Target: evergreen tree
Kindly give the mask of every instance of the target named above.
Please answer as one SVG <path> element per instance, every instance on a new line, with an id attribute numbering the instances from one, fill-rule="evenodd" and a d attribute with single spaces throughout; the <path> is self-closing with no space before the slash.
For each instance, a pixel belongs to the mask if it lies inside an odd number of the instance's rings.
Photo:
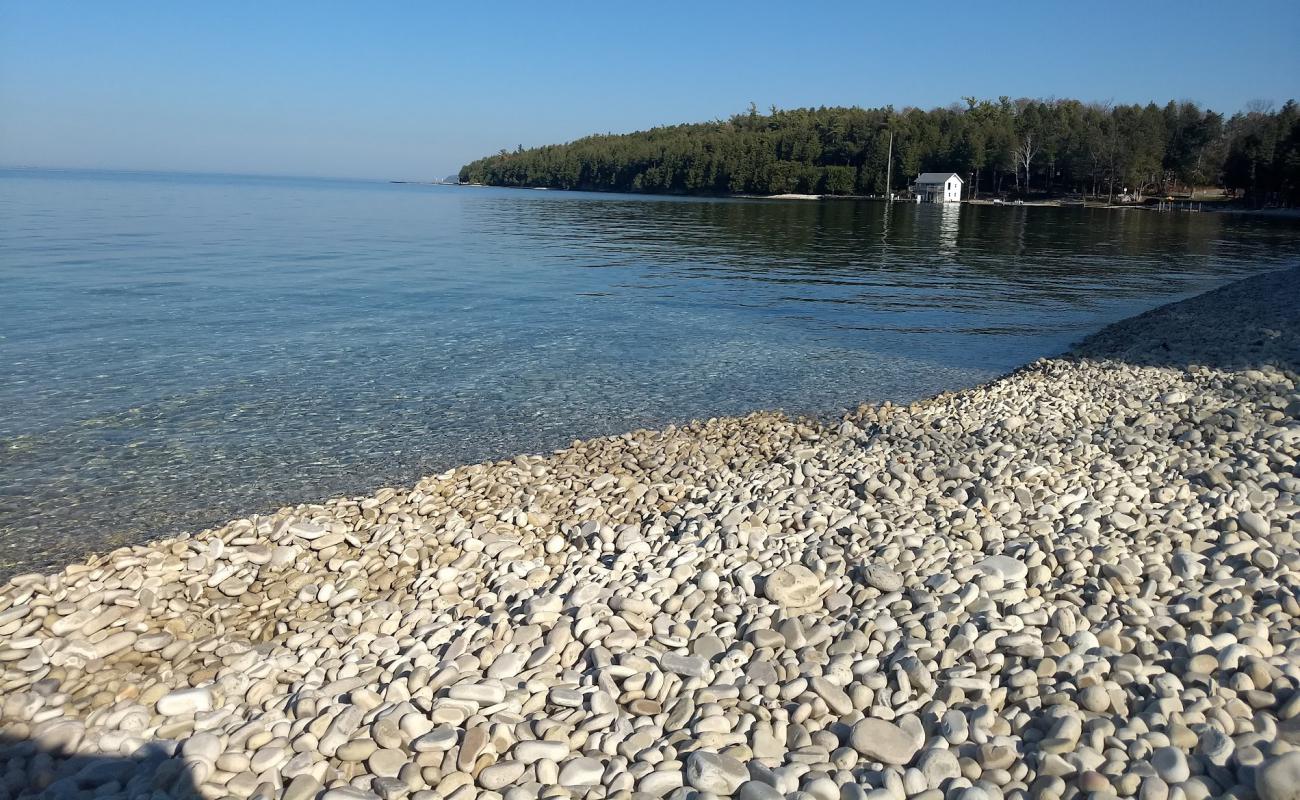
<path id="1" fill-rule="evenodd" d="M 1119 188 L 1151 194 L 1220 183 L 1256 203 L 1300 201 L 1300 110 L 1292 100 L 1276 111 L 1259 104 L 1230 119 L 1190 102 L 1116 106 L 1086 105 L 1074 100 L 1000 99 L 992 101 L 966 98 L 964 103 L 931 110 L 826 107 L 759 112 L 755 105 L 727 120 L 663 127 L 631 134 L 590 136 L 567 144 L 505 150 L 466 165 L 458 174 L 461 181 L 496 185 L 681 194 L 776 193 L 877 194 L 885 193 L 890 132 L 894 134 L 894 190 L 906 185 L 920 171 L 956 171 L 967 181 L 966 194 L 1060 193 L 1114 196 Z"/>

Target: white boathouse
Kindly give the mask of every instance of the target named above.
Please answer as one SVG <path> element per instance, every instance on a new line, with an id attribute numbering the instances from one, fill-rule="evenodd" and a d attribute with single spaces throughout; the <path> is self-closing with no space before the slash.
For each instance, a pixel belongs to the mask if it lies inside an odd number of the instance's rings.
<path id="1" fill-rule="evenodd" d="M 960 202 L 961 196 L 962 179 L 955 173 L 926 172 L 919 175 L 913 186 L 913 191 L 919 202 L 945 203 L 950 202 Z"/>

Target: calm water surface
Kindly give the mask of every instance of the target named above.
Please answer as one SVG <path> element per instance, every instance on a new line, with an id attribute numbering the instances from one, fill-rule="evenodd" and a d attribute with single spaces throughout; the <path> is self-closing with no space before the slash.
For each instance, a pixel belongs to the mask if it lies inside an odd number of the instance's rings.
<path id="1" fill-rule="evenodd" d="M 869 400 L 904 400 L 980 382 L 1042 355 L 1053 354 L 1108 322 L 1241 275 L 1300 262 L 1300 228 L 1293 222 L 1215 215 L 1014 207 L 943 207 L 857 202 L 694 200 L 358 182 L 173 175 L 0 170 L 0 573 L 53 563 L 111 544 L 207 525 L 230 517 L 415 479 L 448 466 L 561 447 L 575 438 L 766 408 L 826 414 Z"/>

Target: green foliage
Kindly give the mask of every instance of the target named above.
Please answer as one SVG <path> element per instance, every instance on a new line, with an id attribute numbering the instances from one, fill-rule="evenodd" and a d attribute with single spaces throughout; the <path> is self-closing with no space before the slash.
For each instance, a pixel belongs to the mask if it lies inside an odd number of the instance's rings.
<path id="1" fill-rule="evenodd" d="M 1300 113 L 1292 100 L 1276 112 L 1258 108 L 1229 118 L 1191 103 L 1106 106 L 1070 100 L 1000 99 L 993 101 L 966 98 L 964 103 L 934 110 L 849 107 L 760 111 L 754 106 L 727 120 L 662 127 L 630 134 L 589 136 L 567 144 L 503 151 L 461 167 L 460 181 L 493 185 L 677 194 L 781 193 L 876 194 L 903 189 L 919 171 L 956 171 L 967 183 L 967 193 L 1078 193 L 1111 196 L 1121 190 L 1157 194 L 1197 185 L 1222 184 L 1258 201 L 1300 201 Z M 894 136 L 892 188 L 886 185 L 890 132 Z"/>
<path id="2" fill-rule="evenodd" d="M 1288 101 L 1277 113 L 1258 108 L 1234 117 L 1227 123 L 1228 137 L 1224 169 L 1225 185 L 1261 200 L 1278 200 L 1295 203 L 1300 197 L 1300 110 L 1295 101 Z"/>

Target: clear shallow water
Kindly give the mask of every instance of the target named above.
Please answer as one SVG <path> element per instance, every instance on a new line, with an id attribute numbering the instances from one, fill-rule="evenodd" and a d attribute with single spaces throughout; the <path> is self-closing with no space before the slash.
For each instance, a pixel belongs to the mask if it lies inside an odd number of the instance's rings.
<path id="1" fill-rule="evenodd" d="M 856 202 L 696 200 L 316 180 L 0 170 L 0 573 L 63 561 L 87 551 L 292 504 L 399 483 L 457 464 L 561 447 L 575 438 L 766 408 L 826 414 L 869 400 L 905 400 L 980 382 L 1042 355 L 1053 354 L 1108 322 L 1244 274 L 1300 263 L 1300 228 L 1293 222 L 1222 215 L 1009 207 L 942 207 Z"/>

